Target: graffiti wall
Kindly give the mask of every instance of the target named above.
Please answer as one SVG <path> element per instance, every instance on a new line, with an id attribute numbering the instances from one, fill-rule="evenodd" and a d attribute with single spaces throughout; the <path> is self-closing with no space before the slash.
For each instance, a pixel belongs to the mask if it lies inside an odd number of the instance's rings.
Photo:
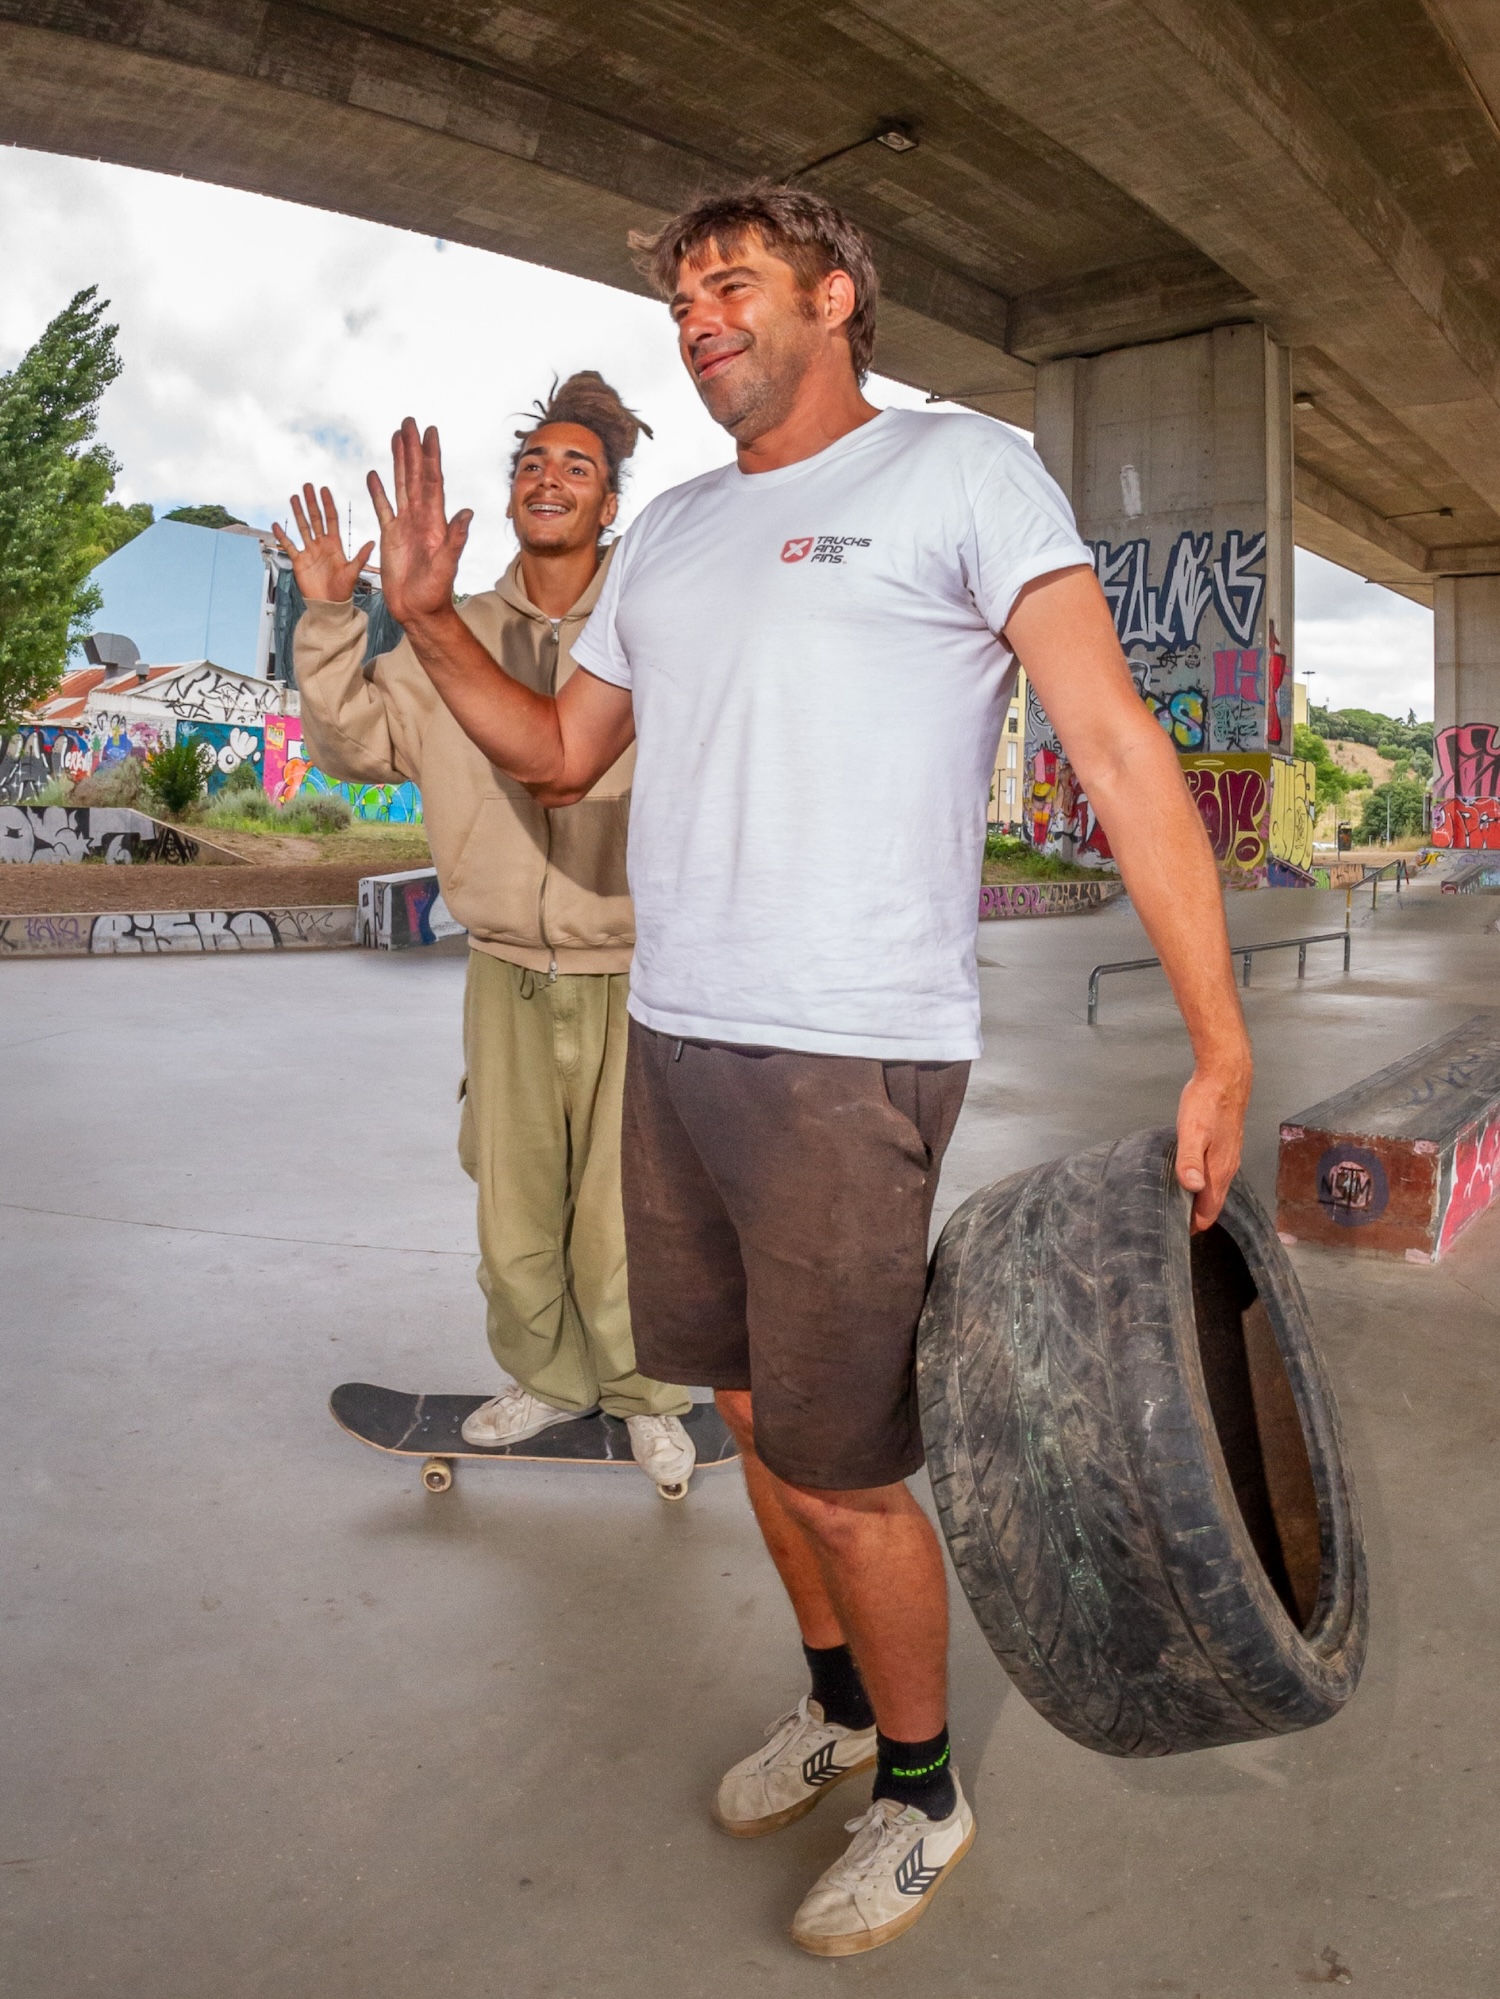
<path id="1" fill-rule="evenodd" d="M 60 778 L 77 783 L 91 768 L 88 734 L 83 730 L 67 727 L 40 725 L 24 727 L 0 743 L 0 802 L 18 804 L 40 792 L 48 783 Z"/>
<path id="2" fill-rule="evenodd" d="M 983 884 L 980 890 L 979 917 L 980 921 L 1056 916 L 1097 909 L 1123 895 L 1123 885 L 1113 879 L 1095 881 Z"/>
<path id="3" fill-rule="evenodd" d="M 310 794 L 332 794 L 345 798 L 355 819 L 396 823 L 421 823 L 423 815 L 421 797 L 417 787 L 409 782 L 396 785 L 365 784 L 332 780 L 314 766 L 305 766 L 298 789 Z"/>
<path id="4" fill-rule="evenodd" d="M 343 948 L 354 945 L 354 906 L 97 914 L 62 914 L 0 917 L 0 958 L 22 956 L 202 955 L 295 949 Z"/>
<path id="5" fill-rule="evenodd" d="M 148 816 L 130 808 L 0 806 L 0 863 L 51 863 L 99 860 L 114 864 L 138 862 L 183 863 L 196 859 L 198 845 L 172 827 L 159 824 Z"/>
<path id="6" fill-rule="evenodd" d="M 1311 822 L 1304 779 L 1294 780 L 1273 796 L 1271 768 L 1292 754 L 1292 687 L 1287 653 L 1266 606 L 1266 535 L 1231 528 L 1220 533 L 1183 529 L 1160 551 L 1148 536 L 1123 542 L 1090 541 L 1094 565 L 1138 692 L 1177 750 L 1229 881 L 1241 886 L 1264 884 L 1271 851 L 1295 868 L 1311 868 Z M 1044 711 L 1028 686 L 1026 755 L 1028 823 L 1033 842 L 1059 857 L 1085 861 L 1109 858 L 1108 844 Z"/>
<path id="7" fill-rule="evenodd" d="M 1269 857 L 1308 874 L 1313 868 L 1313 830 L 1316 817 L 1316 768 L 1312 763 L 1298 760 L 1287 763 L 1275 758 L 1271 765 L 1271 813 L 1269 837 Z"/>
<path id="8" fill-rule="evenodd" d="M 1185 780 L 1207 830 L 1226 883 L 1234 887 L 1257 887 L 1266 885 L 1271 825 L 1271 759 L 1263 754 L 1189 756 L 1182 760 Z"/>
<path id="9" fill-rule="evenodd" d="M 1438 848 L 1500 851 L 1500 799 L 1467 801 L 1434 799 L 1432 807 L 1431 843 Z"/>
<path id="10" fill-rule="evenodd" d="M 1439 731 L 1434 740 L 1434 771 L 1431 843 L 1440 848 L 1500 851 L 1500 727 L 1490 724 L 1465 724 Z"/>
<path id="11" fill-rule="evenodd" d="M 171 744 L 175 739 L 175 719 L 166 714 L 153 718 L 130 712 L 102 710 L 84 717 L 88 735 L 89 770 L 132 756 L 144 758 L 163 744 Z"/>
<path id="12" fill-rule="evenodd" d="M 261 775 L 264 758 L 264 731 L 260 726 L 248 727 L 235 723 L 184 721 L 177 726 L 179 739 L 188 738 L 197 742 L 207 790 L 212 795 L 222 790 L 231 774 L 247 762 Z"/>
<path id="13" fill-rule="evenodd" d="M 178 719 L 202 723 L 233 723 L 248 727 L 261 725 L 269 708 L 280 699 L 281 689 L 276 683 L 225 671 L 206 661 L 162 678 L 151 686 L 150 698 L 164 703 Z"/>

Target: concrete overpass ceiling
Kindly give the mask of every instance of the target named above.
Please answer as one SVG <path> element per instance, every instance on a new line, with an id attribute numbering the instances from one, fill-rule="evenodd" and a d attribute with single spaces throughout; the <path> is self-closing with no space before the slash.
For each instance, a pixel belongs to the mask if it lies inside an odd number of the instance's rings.
<path id="1" fill-rule="evenodd" d="M 1025 424 L 1035 363 L 1253 318 L 1264 320 L 1295 355 L 1299 541 L 1420 596 L 1440 570 L 1500 569 L 1500 35 L 1492 0 L 924 0 L 718 0 L 709 8 L 664 0 L 341 0 L 0 0 L 0 139 L 219 181 L 436 234 L 638 289 L 623 239 L 705 189 L 809 166 L 805 181 L 842 201 L 875 235 L 887 300 L 878 362 L 887 372 Z M 870 141 L 885 120 L 905 121 L 921 143 L 900 155 Z"/>

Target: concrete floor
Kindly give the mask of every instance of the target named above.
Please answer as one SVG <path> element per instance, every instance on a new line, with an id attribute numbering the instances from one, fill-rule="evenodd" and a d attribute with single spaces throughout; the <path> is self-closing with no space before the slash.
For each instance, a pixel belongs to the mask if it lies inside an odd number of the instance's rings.
<path id="1" fill-rule="evenodd" d="M 1051 1731 L 1009 1688 L 960 1602 L 955 1622 L 953 1726 L 981 1838 L 920 1928 L 885 1952 L 836 1965 L 803 1958 L 783 1934 L 802 1889 L 839 1849 L 852 1792 L 770 1841 L 731 1843 L 705 1817 L 712 1783 L 801 1689 L 800 1655 L 732 1471 L 703 1477 L 686 1505 L 665 1507 L 633 1471 L 462 1467 L 452 1494 L 424 1495 L 409 1462 L 378 1458 L 335 1430 L 323 1403 L 341 1377 L 458 1391 L 490 1380 L 472 1268 L 469 1190 L 452 1155 L 461 953 L 12 964 L 2 973 L 4 1477 L 4 1989 L 36 1999 L 386 1999 L 413 1991 L 533 1999 L 673 1999 L 854 1989 L 927 1999 L 1264 1999 L 1346 1979 L 1370 1999 L 1494 1994 L 1496 1799 L 1500 1212 L 1483 1218 L 1435 1270 L 1297 1251 L 1339 1394 L 1364 1501 L 1374 1624 L 1367 1680 L 1346 1714 L 1314 1734 L 1139 1766 L 1091 1755 Z M 982 928 L 988 1042 L 951 1155 L 943 1202 L 1036 1159 L 1171 1115 L 1186 1049 L 1157 974 L 1107 982 L 1100 1028 L 1082 1025 L 1087 965 L 1143 949 L 1132 912 Z M 1261 1061 L 1249 1169 L 1268 1192 L 1277 1120 L 1500 998 L 1500 898 L 1423 894 L 1360 919 L 1350 980 L 1332 948 L 1300 989 L 1289 958 L 1259 961 L 1247 1006 Z M 1231 902 L 1238 938 L 1333 928 L 1343 897 L 1285 891 Z"/>

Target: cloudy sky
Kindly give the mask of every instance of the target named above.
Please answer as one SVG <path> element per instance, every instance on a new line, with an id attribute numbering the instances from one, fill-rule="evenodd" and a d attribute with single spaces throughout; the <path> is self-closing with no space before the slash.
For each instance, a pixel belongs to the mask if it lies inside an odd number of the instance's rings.
<path id="1" fill-rule="evenodd" d="M 657 432 L 639 447 L 621 523 L 659 491 L 731 457 L 728 439 L 709 421 L 680 367 L 662 306 L 561 274 L 361 221 L 135 170 L 0 147 L 0 371 L 9 369 L 74 292 L 92 283 L 110 300 L 125 371 L 104 399 L 101 434 L 123 464 L 116 497 L 168 507 L 214 501 L 257 526 L 285 516 L 287 492 L 304 478 L 327 483 L 352 511 L 356 539 L 374 532 L 363 473 L 387 461 L 389 432 L 406 412 L 441 428 L 452 502 L 477 510 L 461 586 L 483 589 L 513 554 L 504 511 L 504 463 L 520 411 L 560 373 L 598 366 Z M 1297 667 L 1317 700 L 1432 716 L 1431 614 L 1299 551 L 1297 571 Z M 919 407 L 920 393 L 876 378 L 872 400 Z"/>

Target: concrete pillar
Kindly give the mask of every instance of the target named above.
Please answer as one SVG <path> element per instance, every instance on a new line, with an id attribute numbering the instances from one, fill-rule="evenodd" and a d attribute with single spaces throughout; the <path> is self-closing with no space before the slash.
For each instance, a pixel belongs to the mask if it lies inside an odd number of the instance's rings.
<path id="1" fill-rule="evenodd" d="M 1441 577 L 1435 586 L 1435 705 L 1433 839 L 1438 846 L 1500 850 L 1500 575 Z"/>
<path id="2" fill-rule="evenodd" d="M 1278 769 L 1292 754 L 1292 430 L 1289 356 L 1257 325 L 1245 325 L 1048 365 L 1038 370 L 1035 437 L 1038 451 L 1073 503 L 1139 690 L 1178 750 L 1229 880 L 1247 886 L 1266 882 L 1278 857 L 1302 869 L 1311 864 L 1311 810 L 1299 789 L 1302 767 Z M 1029 704 L 1027 748 L 1035 829 L 1052 849 L 1085 858 L 1108 851 L 1035 700 Z"/>

